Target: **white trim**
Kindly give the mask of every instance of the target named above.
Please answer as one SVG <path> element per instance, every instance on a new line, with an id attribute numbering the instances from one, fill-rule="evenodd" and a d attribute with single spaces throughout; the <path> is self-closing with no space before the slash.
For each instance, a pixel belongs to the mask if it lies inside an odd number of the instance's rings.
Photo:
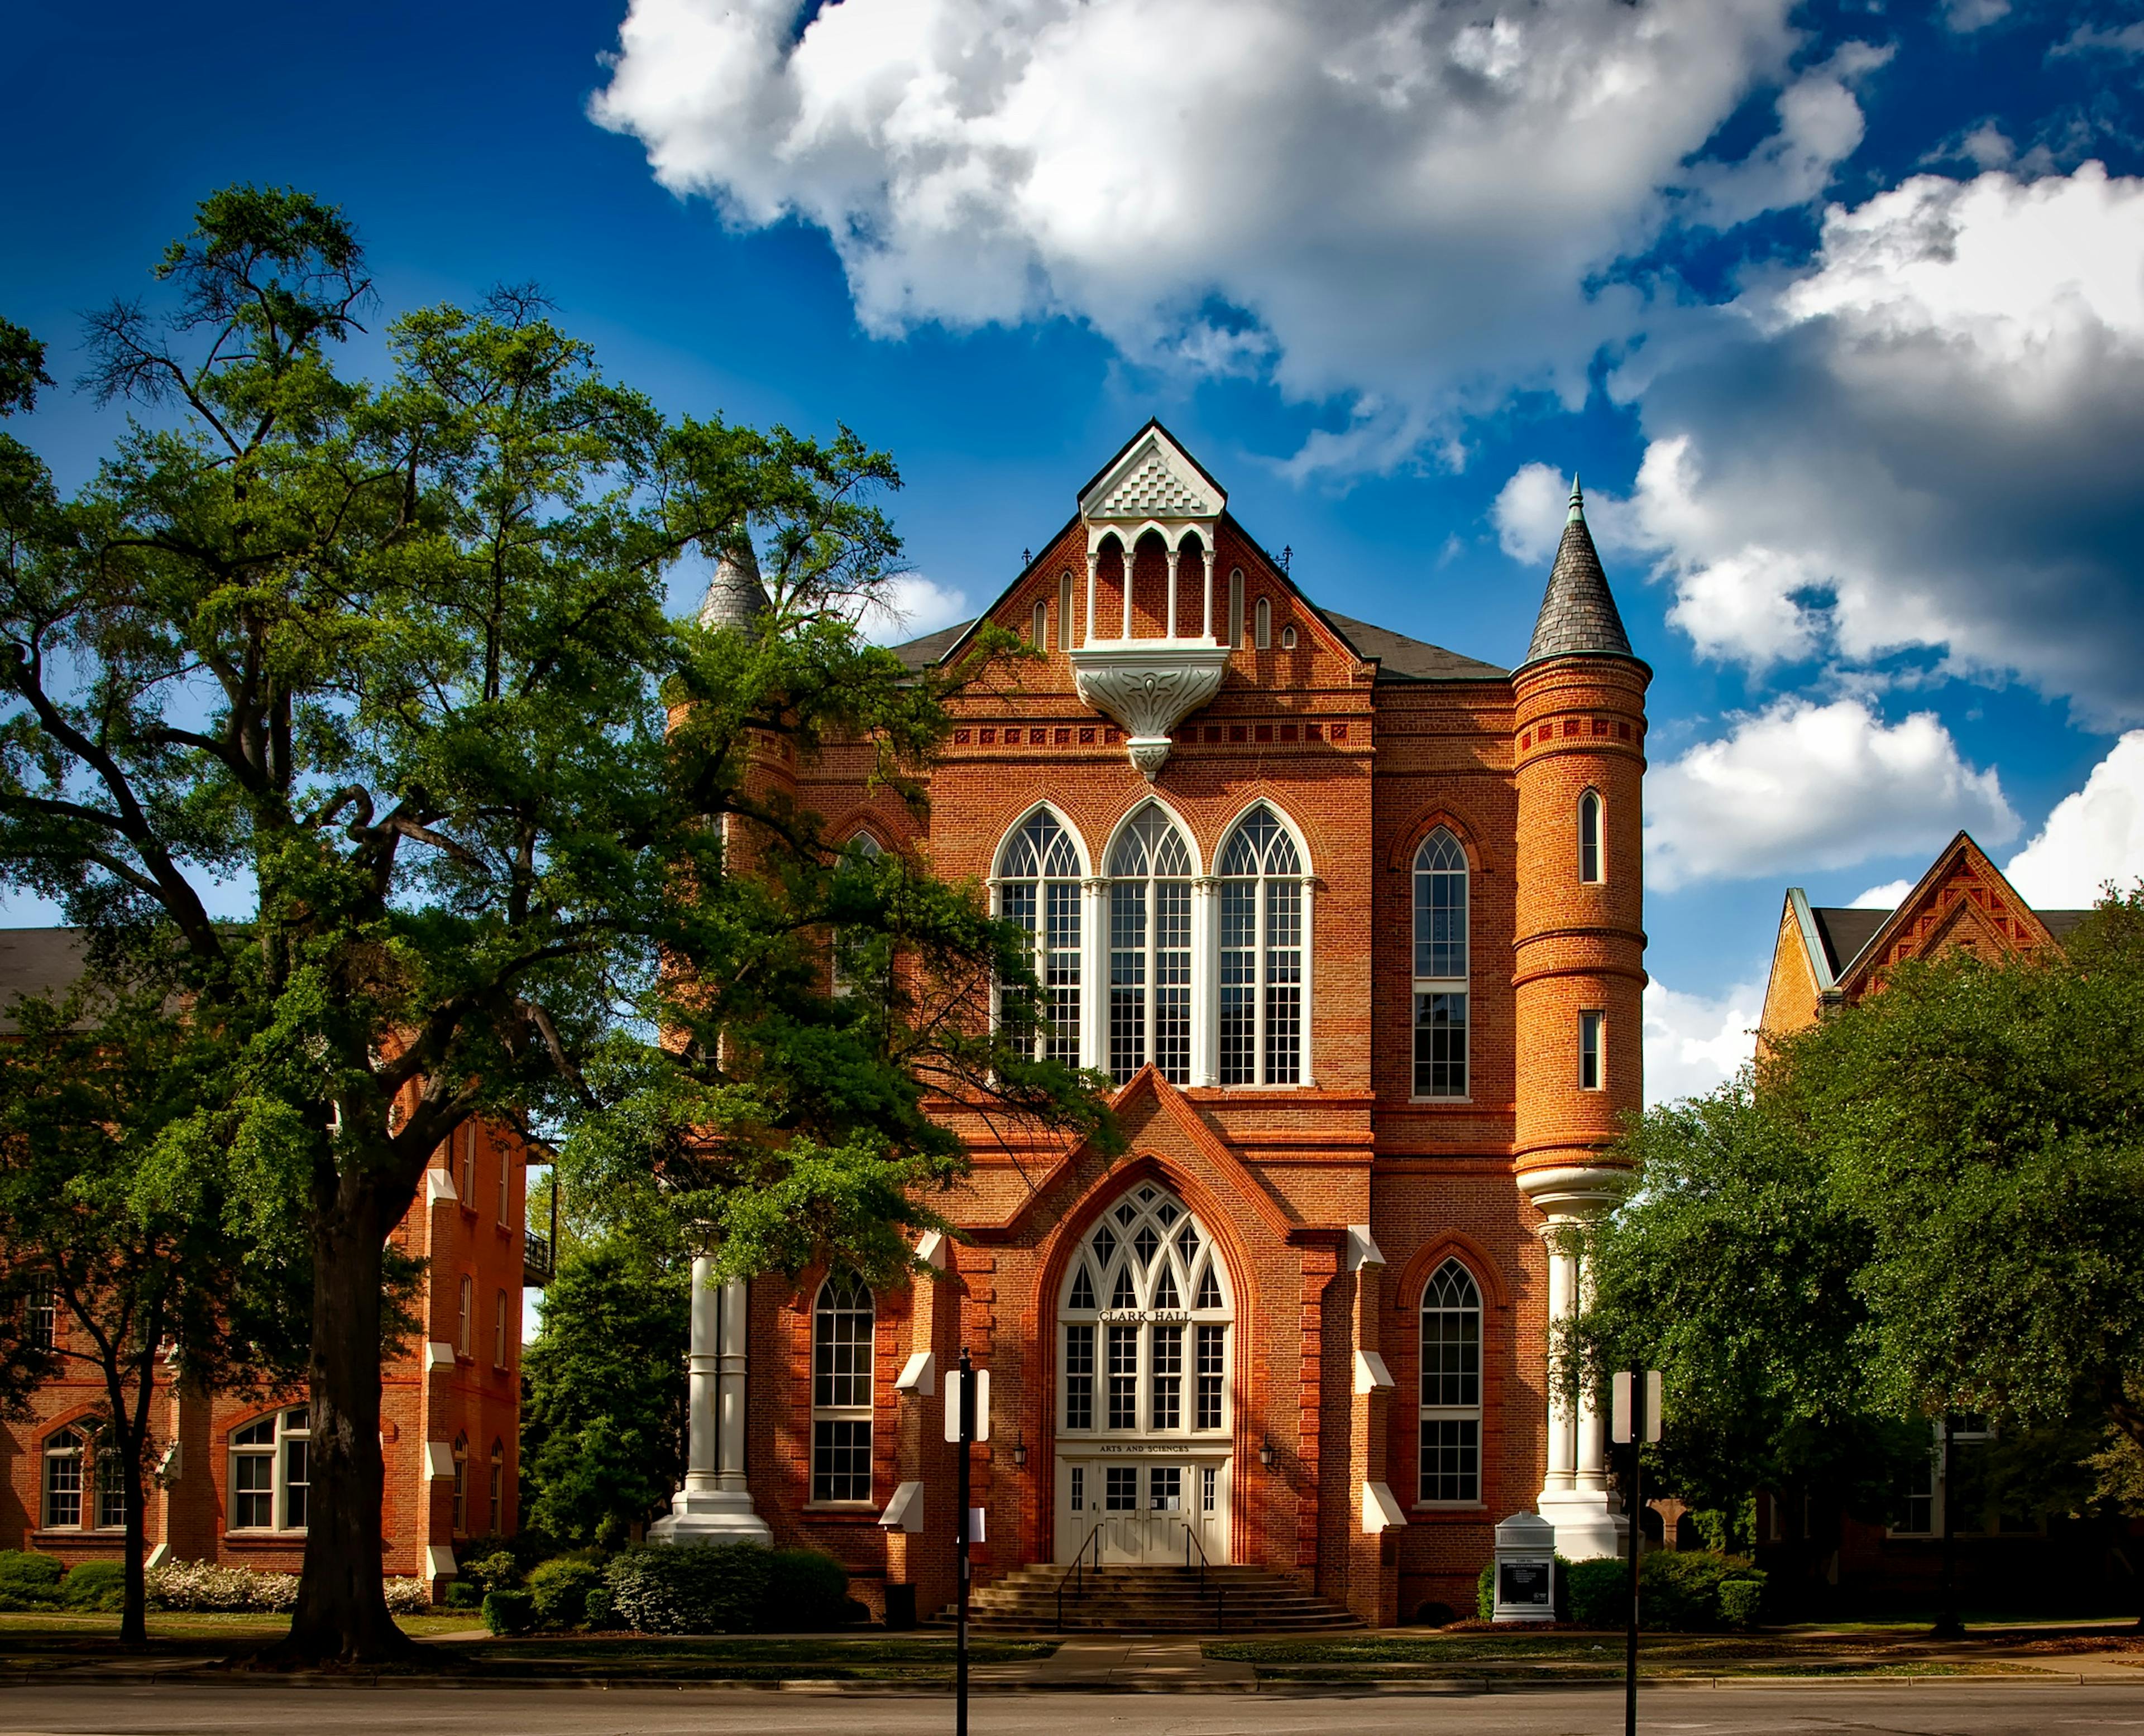
<path id="1" fill-rule="evenodd" d="M 1388 1264 L 1367 1224 L 1351 1224 L 1347 1227 L 1348 1238 L 1347 1270 L 1352 1273 L 1366 1265 L 1383 1267 Z"/>
<path id="2" fill-rule="evenodd" d="M 1387 1364 L 1377 1352 L 1357 1349 L 1353 1352 L 1354 1391 L 1357 1396 L 1364 1396 L 1374 1391 L 1395 1390 L 1396 1382 Z"/>
<path id="3" fill-rule="evenodd" d="M 1139 814 L 1150 806 L 1160 810 L 1180 834 L 1192 861 L 1190 877 L 1195 880 L 1207 873 L 1194 829 L 1188 819 L 1169 799 L 1151 789 L 1135 796 L 1112 824 L 1099 853 L 1103 876 L 1114 879 L 1109 870 L 1119 841 Z"/>
<path id="4" fill-rule="evenodd" d="M 424 1481 L 451 1481 L 454 1474 L 454 1463 L 452 1443 L 444 1441 L 428 1441 L 424 1445 Z"/>
<path id="5" fill-rule="evenodd" d="M 432 1579 L 444 1579 L 459 1577 L 459 1570 L 450 1545 L 434 1544 L 425 1546 L 426 1575 Z"/>
<path id="6" fill-rule="evenodd" d="M 1365 1481 L 1362 1491 L 1362 1525 L 1365 1535 L 1373 1535 L 1389 1528 L 1404 1527 L 1408 1522 L 1388 1486 L 1382 1481 Z"/>
<path id="7" fill-rule="evenodd" d="M 919 1534 L 924 1530 L 925 1507 L 923 1498 L 924 1483 L 918 1479 L 901 1482 L 876 1522 L 882 1528 L 893 1529 L 896 1527 L 906 1534 Z"/>
<path id="8" fill-rule="evenodd" d="M 913 1396 L 929 1396 L 936 1391 L 936 1366 L 934 1352 L 925 1350 L 912 1352 L 894 1382 L 895 1391 Z"/>
<path id="9" fill-rule="evenodd" d="M 442 1203 L 458 1202 L 459 1197 L 449 1168 L 438 1168 L 426 1170 L 426 1199 L 428 1206 L 435 1206 Z"/>
<path id="10" fill-rule="evenodd" d="M 456 1360 L 454 1349 L 452 1344 L 440 1341 L 428 1341 L 424 1347 L 423 1366 L 427 1372 L 454 1366 Z"/>
<path id="11" fill-rule="evenodd" d="M 1051 800 L 1045 798 L 1031 803 L 1003 829 L 993 856 L 990 878 L 994 884 L 1009 878 L 1020 878 L 1006 875 L 1003 867 L 1005 851 L 1019 833 L 1038 814 L 1047 813 L 1070 840 L 1080 865 L 1080 879 L 1094 872 L 1083 836 L 1069 816 Z"/>
<path id="12" fill-rule="evenodd" d="M 1218 875 L 1218 864 L 1233 833 L 1255 809 L 1262 806 L 1268 808 L 1296 846 L 1299 859 L 1299 875 L 1315 878 L 1318 870 L 1303 831 L 1290 813 L 1273 796 L 1260 794 L 1248 797 L 1218 831 L 1215 857 L 1217 878 Z"/>

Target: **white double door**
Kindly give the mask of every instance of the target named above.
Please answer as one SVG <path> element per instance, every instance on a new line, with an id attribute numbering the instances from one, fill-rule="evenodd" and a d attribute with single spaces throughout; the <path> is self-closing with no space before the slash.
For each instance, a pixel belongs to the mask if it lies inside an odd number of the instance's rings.
<path id="1" fill-rule="evenodd" d="M 1057 1462 L 1056 1552 L 1059 1561 L 1070 1564 L 1084 1550 L 1087 1560 L 1105 1565 L 1198 1565 L 1202 1555 L 1208 1565 L 1228 1562 L 1231 1461 L 1227 1454 L 1110 1455 L 1104 1446 L 1092 1455 L 1060 1456 Z"/>

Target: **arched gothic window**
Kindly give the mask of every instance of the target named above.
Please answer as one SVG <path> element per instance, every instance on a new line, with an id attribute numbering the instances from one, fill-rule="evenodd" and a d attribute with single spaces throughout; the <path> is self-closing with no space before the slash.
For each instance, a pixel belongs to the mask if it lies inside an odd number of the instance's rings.
<path id="1" fill-rule="evenodd" d="M 830 1276 L 820 1287 L 814 1313 L 813 1352 L 811 1500 L 815 1502 L 869 1502 L 872 1495 L 871 1447 L 874 1393 L 875 1306 L 869 1290 L 853 1276 Z"/>
<path id="2" fill-rule="evenodd" d="M 1450 830 L 1440 825 L 1422 842 L 1414 861 L 1414 1095 L 1423 1098 L 1466 1098 L 1468 1094 L 1469 869 L 1465 852 Z"/>
<path id="3" fill-rule="evenodd" d="M 303 1530 L 306 1527 L 310 1480 L 310 1408 L 297 1405 L 264 1416 L 232 1433 L 230 1443 L 230 1525 L 232 1530 Z"/>
<path id="4" fill-rule="evenodd" d="M 504 1500 L 504 1455 L 503 1441 L 495 1439 L 489 1455 L 489 1530 L 494 1535 L 504 1534 L 505 1520 Z"/>
<path id="5" fill-rule="evenodd" d="M 1583 883 L 1597 884 L 1605 880 L 1605 861 L 1602 843 L 1603 801 L 1597 791 L 1590 788 L 1582 793 L 1578 804 L 1578 851 L 1579 880 Z"/>
<path id="6" fill-rule="evenodd" d="M 1254 648 L 1266 649 L 1270 647 L 1272 613 L 1270 599 L 1261 598 L 1256 603 L 1254 613 Z"/>
<path id="7" fill-rule="evenodd" d="M 1174 1084 L 1189 1084 L 1190 1064 L 1191 971 L 1191 857 L 1182 835 L 1160 806 L 1149 801 L 1121 833 L 1110 852 L 1109 1068 L 1114 1080 L 1124 1084 L 1149 1060 Z"/>
<path id="8" fill-rule="evenodd" d="M 1223 1085 L 1297 1084 L 1302 1077 L 1304 959 L 1303 865 L 1294 842 L 1269 808 L 1261 802 L 1240 821 L 1220 852 L 1221 935 L 1219 960 L 1220 1082 Z"/>
<path id="9" fill-rule="evenodd" d="M 1466 1267 L 1456 1258 L 1445 1260 L 1425 1287 L 1422 1305 L 1419 1499 L 1426 1502 L 1474 1503 L 1481 1500 L 1481 1308 L 1479 1288 Z"/>
<path id="10" fill-rule="evenodd" d="M 1062 1424 L 1067 1432 L 1127 1435 L 1218 1435 L 1228 1428 L 1226 1378 L 1233 1303 L 1218 1251 L 1181 1201 L 1164 1187 L 1151 1183 L 1138 1185 L 1097 1222 L 1076 1251 L 1060 1297 Z"/>
<path id="11" fill-rule="evenodd" d="M 453 1480 L 452 1499 L 452 1530 L 457 1535 L 468 1535 L 469 1476 L 469 1444 L 465 1434 L 458 1434 L 452 1446 Z"/>
<path id="12" fill-rule="evenodd" d="M 1049 615 L 1047 602 L 1038 600 L 1033 607 L 1030 641 L 1035 649 L 1046 652 L 1049 648 Z"/>
<path id="13" fill-rule="evenodd" d="M 837 930 L 832 937 L 831 968 L 832 993 L 838 997 L 850 994 L 872 948 L 871 944 L 879 937 L 866 933 Z M 884 855 L 884 846 L 867 831 L 859 831 L 843 845 L 841 854 L 859 868 L 867 867 Z"/>
<path id="14" fill-rule="evenodd" d="M 1000 915 L 1021 925 L 1032 939 L 1035 973 L 1043 987 L 1042 1028 L 1037 1037 L 1037 1054 L 1077 1067 L 1080 1060 L 1081 964 L 1080 863 L 1071 840 L 1050 811 L 1039 810 L 1020 826 L 1001 851 L 999 866 Z"/>

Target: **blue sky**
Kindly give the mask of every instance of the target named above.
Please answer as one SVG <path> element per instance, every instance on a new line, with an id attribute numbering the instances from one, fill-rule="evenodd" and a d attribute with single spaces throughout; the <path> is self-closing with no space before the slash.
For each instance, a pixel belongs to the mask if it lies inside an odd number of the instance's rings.
<path id="1" fill-rule="evenodd" d="M 851 0 L 819 8 L 754 0 L 637 0 L 637 4 L 32 8 L 12 19 L 0 310 L 48 338 L 68 375 L 82 310 L 146 288 L 146 266 L 206 190 L 236 179 L 294 184 L 341 203 L 362 229 L 387 310 L 534 279 L 618 375 L 682 409 L 826 432 L 843 420 L 897 456 L 920 631 L 985 603 L 1070 511 L 1072 492 L 1148 414 L 1159 414 L 1230 489 L 1233 508 L 1320 602 L 1507 664 L 1522 655 L 1570 469 L 1581 469 L 1634 642 L 1653 665 L 1649 1063 L 1655 1093 L 1704 1086 L 1739 1054 L 1785 884 L 1836 903 L 1913 875 L 1961 825 L 2052 905 L 2144 866 L 2144 32 L 2133 6 L 1993 0 L 1794 6 L 1784 0 L 1571 0 L 1413 7 L 1375 0 Z M 61 394 L 22 432 L 77 481 L 112 438 L 114 415 Z"/>

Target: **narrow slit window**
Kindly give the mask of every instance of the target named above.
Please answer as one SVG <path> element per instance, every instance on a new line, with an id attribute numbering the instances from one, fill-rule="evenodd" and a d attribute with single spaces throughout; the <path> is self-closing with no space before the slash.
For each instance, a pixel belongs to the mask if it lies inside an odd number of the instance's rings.
<path id="1" fill-rule="evenodd" d="M 1261 650 L 1270 648 L 1272 616 L 1270 599 L 1260 598 L 1255 605 L 1255 623 L 1254 639 L 1255 647 Z"/>
<path id="2" fill-rule="evenodd" d="M 1240 646 L 1244 637 L 1244 578 L 1240 568 L 1231 570 L 1228 583 L 1226 642 L 1232 647 Z"/>
<path id="3" fill-rule="evenodd" d="M 1471 1503 L 1481 1500 L 1481 1308 L 1479 1288 L 1465 1267 L 1454 1258 L 1442 1264 L 1424 1289 L 1421 1319 L 1421 1358 L 1419 1500 L 1427 1503 Z"/>
<path id="4" fill-rule="evenodd" d="M 1072 574 L 1069 571 L 1060 573 L 1058 589 L 1058 634 L 1060 648 L 1069 648 L 1073 643 L 1072 627 L 1074 603 L 1074 583 Z"/>
<path id="5" fill-rule="evenodd" d="M 1579 1084 L 1583 1090 L 1598 1090 L 1603 1088 L 1605 1015 L 1601 1010 L 1585 1010 L 1579 1014 Z"/>
<path id="6" fill-rule="evenodd" d="M 1049 626 L 1048 608 L 1046 602 L 1038 601 L 1034 606 L 1031 627 L 1031 642 L 1038 651 L 1049 650 Z"/>
<path id="7" fill-rule="evenodd" d="M 1579 877 L 1582 883 L 1598 884 L 1604 880 L 1602 841 L 1602 801 L 1597 791 L 1588 790 L 1581 796 L 1578 812 Z"/>

